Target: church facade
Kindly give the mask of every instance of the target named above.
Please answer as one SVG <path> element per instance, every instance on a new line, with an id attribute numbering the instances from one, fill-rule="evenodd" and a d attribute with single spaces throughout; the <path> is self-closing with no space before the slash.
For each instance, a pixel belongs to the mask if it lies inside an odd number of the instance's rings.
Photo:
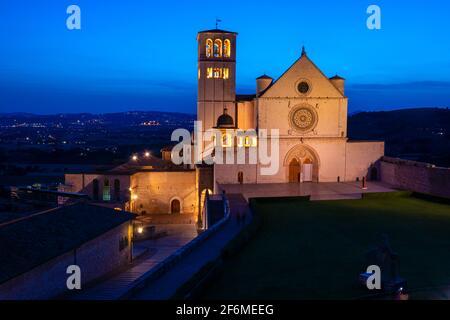
<path id="1" fill-rule="evenodd" d="M 347 136 L 347 110 L 348 100 L 345 94 L 345 79 L 338 76 L 329 78 L 316 66 L 303 49 L 296 61 L 276 80 L 266 75 L 256 78 L 254 94 L 236 95 L 236 67 L 237 33 L 216 29 L 198 32 L 198 87 L 197 118 L 202 124 L 201 134 L 211 128 L 220 133 L 219 138 L 204 144 L 206 149 L 219 143 L 225 152 L 237 154 L 239 149 L 244 149 L 247 155 L 261 147 L 261 132 L 266 130 L 270 141 L 272 129 L 278 130 L 278 151 L 273 153 L 278 162 L 277 170 L 271 174 L 262 174 L 261 168 L 266 166 L 260 163 L 198 164 L 175 165 L 171 160 L 171 148 L 162 149 L 162 159 L 149 154 L 133 158 L 126 164 L 105 172 L 81 173 L 66 174 L 65 191 L 86 193 L 97 203 L 140 214 L 179 214 L 191 217 L 189 221 L 196 220 L 201 212 L 206 193 L 220 193 L 222 184 L 299 183 L 342 182 L 366 179 L 377 180 L 377 162 L 384 154 L 384 142 L 350 141 Z"/>
<path id="2" fill-rule="evenodd" d="M 199 32 L 198 37 L 198 108 L 197 117 L 203 124 L 203 129 L 216 128 L 223 130 L 222 144 L 224 148 L 258 147 L 257 137 L 237 137 L 229 132 L 236 131 L 249 131 L 253 130 L 257 133 L 262 129 L 266 129 L 270 140 L 270 129 L 277 129 L 279 133 L 279 147 L 278 170 L 275 174 L 263 175 L 260 171 L 261 164 L 214 164 L 215 190 L 221 184 L 250 183 L 343 182 L 366 178 L 376 178 L 376 163 L 384 154 L 384 142 L 350 141 L 347 137 L 347 111 L 348 99 L 345 95 L 345 79 L 338 76 L 328 78 L 312 61 L 303 49 L 299 58 L 276 80 L 264 75 L 256 79 L 256 92 L 251 95 L 237 95 L 235 91 L 236 85 L 236 43 L 237 33 L 216 29 Z"/>

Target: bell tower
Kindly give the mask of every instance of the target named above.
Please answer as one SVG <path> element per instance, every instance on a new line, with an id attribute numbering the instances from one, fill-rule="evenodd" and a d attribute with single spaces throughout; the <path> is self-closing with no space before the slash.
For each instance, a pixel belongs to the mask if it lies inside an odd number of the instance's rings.
<path id="1" fill-rule="evenodd" d="M 236 71 L 236 39 L 237 33 L 218 29 L 207 30 L 199 32 L 197 37 L 198 45 L 198 88 L 197 111 L 197 120 L 202 121 L 203 131 L 216 126 L 218 118 L 224 114 L 224 109 L 236 125 L 235 87 Z"/>

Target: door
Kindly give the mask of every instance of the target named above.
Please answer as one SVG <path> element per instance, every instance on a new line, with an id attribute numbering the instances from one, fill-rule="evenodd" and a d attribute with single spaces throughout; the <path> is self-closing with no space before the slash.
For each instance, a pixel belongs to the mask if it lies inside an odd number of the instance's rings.
<path id="1" fill-rule="evenodd" d="M 300 164 L 296 158 L 292 159 L 289 165 L 289 182 L 292 183 L 296 183 L 300 182 Z"/>
<path id="2" fill-rule="evenodd" d="M 180 201 L 176 199 L 174 199 L 171 204 L 171 213 L 180 213 Z"/>
<path id="3" fill-rule="evenodd" d="M 306 182 L 310 182 L 312 181 L 313 165 L 314 164 L 303 164 L 302 169 L 303 177 L 303 181 Z"/>

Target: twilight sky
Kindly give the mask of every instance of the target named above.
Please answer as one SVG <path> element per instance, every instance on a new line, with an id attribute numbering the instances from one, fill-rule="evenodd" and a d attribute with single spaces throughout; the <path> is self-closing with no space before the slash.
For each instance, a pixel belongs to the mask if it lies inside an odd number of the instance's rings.
<path id="1" fill-rule="evenodd" d="M 219 28 L 238 32 L 237 81 L 238 93 L 254 93 L 255 78 L 264 73 L 277 78 L 298 58 L 304 43 L 310 58 L 330 77 L 337 73 L 346 78 L 350 110 L 382 110 L 409 107 L 437 106 L 450 107 L 450 2 L 446 0 L 340 0 L 288 0 L 222 0 L 218 1 L 178 0 L 167 1 L 155 0 L 38 0 L 0 1 L 0 112 L 23 112 L 46 113 L 73 112 L 111 112 L 133 110 L 157 110 L 195 113 L 196 109 L 197 44 L 196 35 L 198 31 L 213 28 L 216 16 L 223 20 Z M 367 8 L 371 4 L 380 5 L 382 12 L 382 30 L 373 31 L 366 28 Z M 67 30 L 66 25 L 66 7 L 76 3 L 81 9 L 81 30 Z"/>

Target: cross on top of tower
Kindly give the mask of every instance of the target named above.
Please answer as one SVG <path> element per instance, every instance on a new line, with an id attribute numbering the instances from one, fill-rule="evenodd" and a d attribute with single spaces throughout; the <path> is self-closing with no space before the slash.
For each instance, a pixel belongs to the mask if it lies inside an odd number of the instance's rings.
<path id="1" fill-rule="evenodd" d="M 218 26 L 221 21 L 222 23 L 222 20 L 217 17 L 216 18 L 215 28 L 218 29 Z"/>
<path id="2" fill-rule="evenodd" d="M 301 56 L 307 55 L 306 54 L 306 52 L 304 44 L 302 47 L 302 51 Z"/>

